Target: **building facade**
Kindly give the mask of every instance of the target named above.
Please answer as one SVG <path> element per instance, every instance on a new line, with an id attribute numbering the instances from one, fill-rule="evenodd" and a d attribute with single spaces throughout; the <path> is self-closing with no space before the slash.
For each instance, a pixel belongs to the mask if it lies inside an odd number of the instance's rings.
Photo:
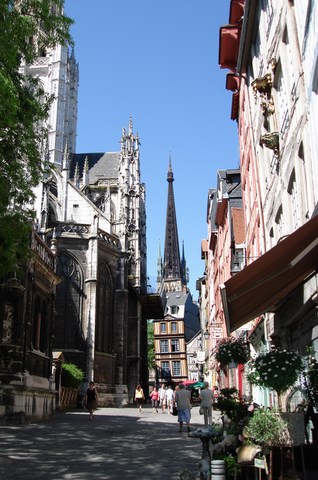
<path id="1" fill-rule="evenodd" d="M 245 265 L 245 253 L 244 220 L 242 204 L 241 177 L 239 168 L 232 170 L 218 170 L 217 175 L 217 188 L 209 190 L 207 213 L 208 236 L 205 255 L 205 282 L 209 285 L 206 289 L 210 314 L 207 326 L 209 337 L 207 342 L 208 348 L 207 374 L 205 378 L 212 384 L 217 385 L 221 388 L 238 387 L 242 382 L 242 368 L 236 369 L 223 368 L 215 361 L 214 356 L 215 349 L 220 339 L 228 337 L 229 328 L 224 310 L 222 297 L 224 283 L 234 274 L 242 270 Z M 201 294 L 200 305 L 204 303 Z M 236 333 L 243 336 L 243 330 Z"/>
<path id="2" fill-rule="evenodd" d="M 35 222 L 31 246 L 32 262 L 24 268 L 21 278 L 2 279 L 0 289 L 1 333 L 1 359 L 0 414 L 4 417 L 21 413 L 28 418 L 41 417 L 54 411 L 59 387 L 54 378 L 53 356 L 57 354 L 67 362 L 76 364 L 85 374 L 84 389 L 88 381 L 95 380 L 98 389 L 100 405 L 124 406 L 132 402 L 136 384 L 148 385 L 147 338 L 147 318 L 163 317 L 161 299 L 157 294 L 147 294 L 145 185 L 141 182 L 139 138 L 133 131 L 132 118 L 121 134 L 119 152 L 76 154 L 77 99 L 79 71 L 74 52 L 64 45 L 41 52 L 34 65 L 22 65 L 21 72 L 37 76 L 46 92 L 54 95 L 47 122 L 48 134 L 42 160 L 54 167 L 47 170 L 35 191 Z"/>
<path id="3" fill-rule="evenodd" d="M 175 203 L 173 187 L 174 178 L 170 158 L 167 178 L 168 184 L 168 192 L 164 256 L 163 261 L 159 250 L 157 284 L 157 290 L 159 295 L 164 297 L 164 316 L 154 321 L 155 358 L 158 382 L 164 382 L 172 384 L 180 383 L 188 378 L 187 344 L 200 330 L 199 314 L 198 307 L 193 301 L 192 296 L 187 287 L 188 275 L 183 246 L 181 258 L 180 254 Z"/>
<path id="4" fill-rule="evenodd" d="M 313 133 L 316 122 L 317 82 L 317 2 L 300 2 L 233 0 L 228 3 L 230 8 L 229 25 L 220 28 L 220 40 L 219 61 L 221 67 L 230 70 L 226 79 L 226 88 L 233 92 L 231 118 L 237 121 L 239 142 L 246 252 L 246 266 L 241 271 L 233 272 L 222 287 L 222 304 L 229 333 L 233 333 L 253 322 L 249 338 L 254 352 L 265 351 L 277 344 L 307 356 L 307 347 L 314 347 L 317 356 L 318 348 L 317 293 L 316 288 L 318 222 L 317 217 L 317 161 L 315 156 L 317 141 Z M 276 401 L 272 392 L 262 389 L 253 388 L 252 395 L 258 403 L 272 405 Z"/>

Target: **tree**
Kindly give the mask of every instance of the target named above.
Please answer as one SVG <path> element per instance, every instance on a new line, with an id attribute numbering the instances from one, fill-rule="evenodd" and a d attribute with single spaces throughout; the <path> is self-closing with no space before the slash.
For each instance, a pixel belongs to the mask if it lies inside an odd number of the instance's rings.
<path id="1" fill-rule="evenodd" d="M 153 370 L 155 367 L 155 359 L 154 338 L 154 325 L 152 321 L 147 321 L 147 329 L 148 349 L 148 366 L 149 370 Z"/>
<path id="2" fill-rule="evenodd" d="M 20 263 L 26 260 L 29 250 L 30 234 L 34 217 L 32 206 L 34 196 L 33 189 L 39 182 L 46 166 L 43 161 L 47 135 L 45 122 L 47 118 L 51 99 L 45 92 L 37 79 L 22 73 L 21 65 L 31 64 L 38 56 L 43 55 L 46 50 L 57 45 L 71 43 L 69 29 L 73 21 L 63 13 L 64 0 L 2 0 L 0 4 L 0 153 L 0 277 L 15 271 Z"/>

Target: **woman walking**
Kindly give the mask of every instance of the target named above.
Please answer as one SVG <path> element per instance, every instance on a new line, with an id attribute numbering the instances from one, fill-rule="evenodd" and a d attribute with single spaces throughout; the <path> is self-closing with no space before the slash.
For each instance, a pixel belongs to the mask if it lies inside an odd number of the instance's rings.
<path id="1" fill-rule="evenodd" d="M 91 381 L 87 390 L 86 393 L 84 401 L 87 409 L 90 415 L 90 420 L 93 420 L 94 416 L 94 412 L 97 408 L 98 398 L 98 394 L 95 385 L 93 381 Z"/>
<path id="2" fill-rule="evenodd" d="M 154 386 L 153 390 L 150 395 L 152 404 L 153 412 L 154 413 L 158 413 L 159 394 L 159 392 L 156 386 Z"/>
<path id="3" fill-rule="evenodd" d="M 138 384 L 135 391 L 135 400 L 137 404 L 137 409 L 138 407 L 139 412 L 141 412 L 143 402 L 145 397 L 144 398 L 144 393 L 142 388 L 140 384 Z"/>

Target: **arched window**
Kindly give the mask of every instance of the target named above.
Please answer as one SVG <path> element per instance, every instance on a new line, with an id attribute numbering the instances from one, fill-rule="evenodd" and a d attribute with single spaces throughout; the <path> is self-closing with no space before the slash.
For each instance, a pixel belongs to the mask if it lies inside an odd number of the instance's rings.
<path id="1" fill-rule="evenodd" d="M 96 345 L 97 351 L 111 353 L 113 349 L 113 281 L 111 272 L 106 262 L 104 262 L 99 269 L 97 289 L 97 305 L 96 328 Z"/>
<path id="2" fill-rule="evenodd" d="M 84 346 L 84 338 L 82 326 L 82 305 L 84 296 L 83 285 L 83 274 L 78 262 L 74 257 L 63 251 L 58 257 L 57 270 L 57 274 L 63 279 L 57 287 L 56 300 L 55 334 L 56 340 L 55 348 L 65 348 L 82 349 Z"/>

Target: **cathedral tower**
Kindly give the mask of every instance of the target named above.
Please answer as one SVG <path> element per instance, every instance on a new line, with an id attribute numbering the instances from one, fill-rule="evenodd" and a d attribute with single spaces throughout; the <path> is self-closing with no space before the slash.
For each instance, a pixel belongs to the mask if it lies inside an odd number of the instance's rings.
<path id="1" fill-rule="evenodd" d="M 182 262 L 180 256 L 176 211 L 175 205 L 173 185 L 174 179 L 171 162 L 171 158 L 169 158 L 169 165 L 167 177 L 168 185 L 167 211 L 166 216 L 165 246 L 164 247 L 164 258 L 162 266 L 161 278 L 162 288 L 167 291 L 181 291 L 187 284 L 187 272 L 184 253 L 184 247 L 183 250 Z"/>
<path id="2" fill-rule="evenodd" d="M 180 383 L 188 378 L 187 349 L 187 343 L 197 334 L 200 329 L 198 306 L 193 301 L 192 296 L 187 287 L 188 278 L 183 243 L 182 247 L 182 258 L 180 254 L 176 212 L 173 187 L 174 178 L 170 158 L 167 178 L 168 184 L 168 191 L 164 255 L 163 262 L 159 248 L 157 267 L 157 291 L 165 297 L 164 310 L 164 316 L 154 321 L 154 336 L 155 352 L 156 374 L 158 383 Z"/>

